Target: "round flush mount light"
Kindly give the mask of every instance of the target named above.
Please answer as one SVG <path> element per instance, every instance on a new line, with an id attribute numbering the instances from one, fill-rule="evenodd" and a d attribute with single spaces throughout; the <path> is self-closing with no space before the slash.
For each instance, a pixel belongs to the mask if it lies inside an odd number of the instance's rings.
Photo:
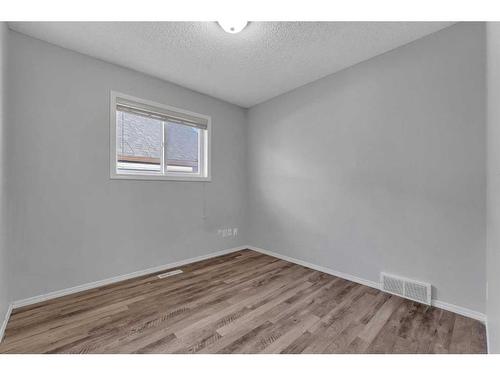
<path id="1" fill-rule="evenodd" d="M 228 33 L 235 34 L 240 32 L 247 26 L 248 22 L 249 21 L 218 21 L 218 23 L 222 29 Z"/>

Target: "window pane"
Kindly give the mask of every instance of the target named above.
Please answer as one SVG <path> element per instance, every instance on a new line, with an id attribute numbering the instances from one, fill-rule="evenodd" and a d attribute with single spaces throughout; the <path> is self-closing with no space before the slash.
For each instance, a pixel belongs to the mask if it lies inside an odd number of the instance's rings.
<path id="1" fill-rule="evenodd" d="M 145 117 L 138 115 L 120 111 L 117 111 L 117 125 L 116 129 L 117 169 L 118 172 L 138 172 L 142 171 L 153 172 L 161 172 L 162 146 L 163 138 L 162 121 Z"/>
<path id="2" fill-rule="evenodd" d="M 167 122 L 165 127 L 167 143 L 166 146 L 166 168 L 167 172 L 192 173 L 199 173 L 199 155 L 200 129 L 174 123 Z"/>

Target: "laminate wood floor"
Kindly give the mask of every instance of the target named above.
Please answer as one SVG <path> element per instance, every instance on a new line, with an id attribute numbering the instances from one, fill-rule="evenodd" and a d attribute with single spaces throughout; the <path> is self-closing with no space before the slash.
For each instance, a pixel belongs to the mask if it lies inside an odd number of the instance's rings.
<path id="1" fill-rule="evenodd" d="M 480 322 L 440 309 L 405 300 L 365 286 L 249 250 L 245 250 L 181 267 L 184 273 L 162 279 L 153 274 L 32 305 L 14 310 L 8 323 L 4 340 L 0 345 L 0 352 L 7 353 L 482 353 L 486 351 L 485 328 Z"/>

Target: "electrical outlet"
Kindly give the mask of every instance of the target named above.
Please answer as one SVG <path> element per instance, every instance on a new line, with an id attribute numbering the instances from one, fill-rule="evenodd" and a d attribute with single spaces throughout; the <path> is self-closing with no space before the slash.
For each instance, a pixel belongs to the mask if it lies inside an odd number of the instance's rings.
<path id="1" fill-rule="evenodd" d="M 221 228 L 223 229 L 218 229 L 217 234 L 223 238 L 236 236 L 238 233 L 238 228 Z"/>

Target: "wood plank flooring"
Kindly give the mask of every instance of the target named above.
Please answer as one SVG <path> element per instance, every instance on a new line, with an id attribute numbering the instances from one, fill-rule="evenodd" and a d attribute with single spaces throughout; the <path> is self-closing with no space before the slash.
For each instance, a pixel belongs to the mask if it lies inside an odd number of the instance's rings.
<path id="1" fill-rule="evenodd" d="M 419 304 L 358 284 L 278 259 L 249 250 L 245 250 L 181 267 L 185 273 L 161 279 L 154 274 L 125 281 L 14 310 L 8 323 L 4 340 L 0 345 L 0 352 L 5 353 L 486 353 L 485 327 L 480 322 L 440 309 Z"/>

